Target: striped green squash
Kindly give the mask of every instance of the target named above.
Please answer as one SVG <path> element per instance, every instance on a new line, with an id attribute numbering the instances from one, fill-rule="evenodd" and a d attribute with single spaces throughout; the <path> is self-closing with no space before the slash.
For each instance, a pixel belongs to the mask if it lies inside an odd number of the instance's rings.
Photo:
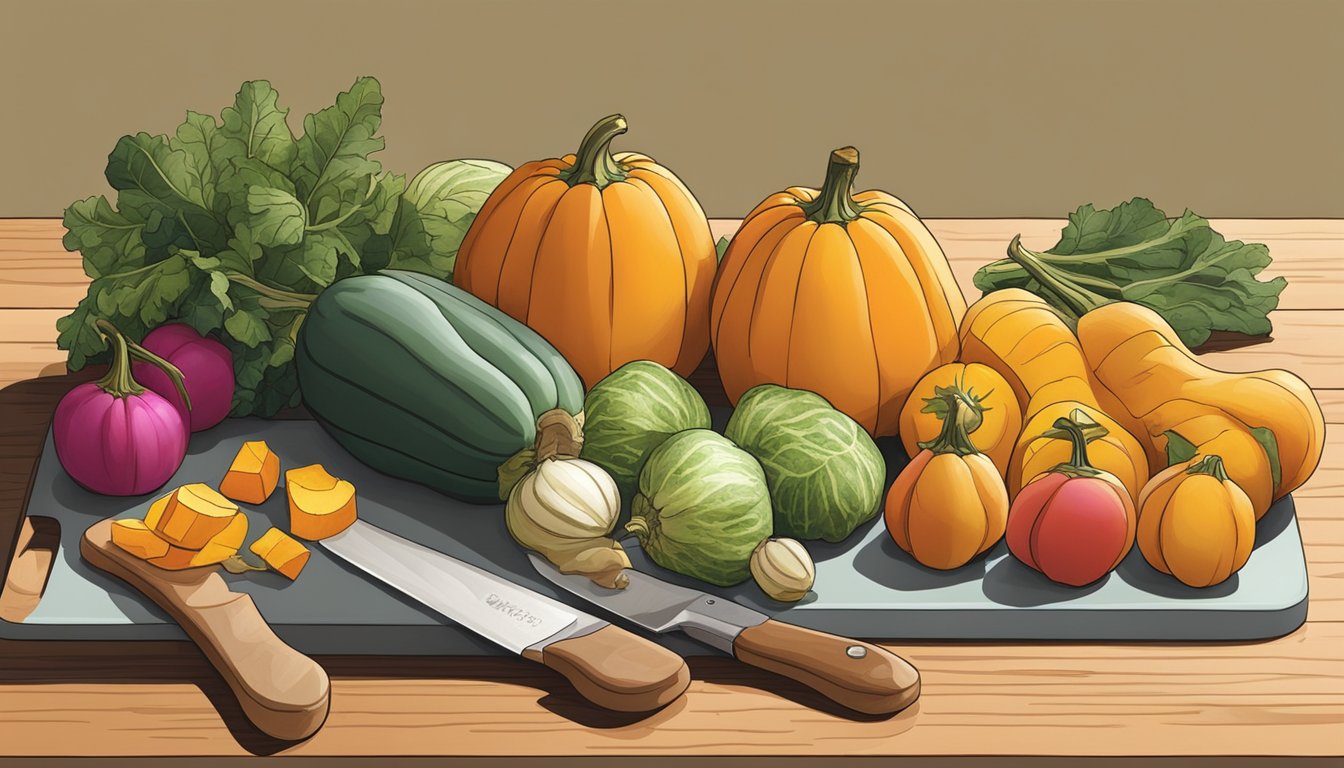
<path id="1" fill-rule="evenodd" d="M 725 438 L 707 429 L 692 429 L 676 433 L 652 451 L 639 477 L 639 491 L 632 502 L 632 517 L 626 529 L 637 536 L 644 551 L 661 567 L 720 586 L 736 585 L 750 577 L 750 556 L 757 545 L 772 534 L 770 501 L 764 473 L 758 462 Z"/>
<path id="2" fill-rule="evenodd" d="M 520 451 L 534 445 L 538 416 L 556 407 L 579 415 L 583 400 L 582 382 L 561 355 L 535 332 L 472 295 L 438 279 L 410 272 L 388 270 L 338 281 L 315 299 L 296 339 L 295 362 L 304 403 L 316 420 L 353 456 L 385 474 L 420 482 L 466 502 L 499 502 L 498 468 Z"/>
<path id="3" fill-rule="evenodd" d="M 589 392 L 585 400 L 584 442 L 581 457 L 602 466 L 617 483 L 623 502 L 628 505 L 636 493 L 639 474 L 649 454 L 671 435 L 687 429 L 700 428 L 708 429 L 711 425 L 710 413 L 699 393 L 677 374 L 656 362 L 641 360 L 625 364 L 597 383 Z"/>
<path id="4" fill-rule="evenodd" d="M 767 384 L 751 388 L 740 400 L 725 430 L 726 436 L 757 459 L 764 469 L 772 501 L 775 534 L 804 540 L 819 539 L 837 543 L 850 535 L 859 525 L 873 517 L 879 509 L 886 473 L 885 462 L 873 439 L 858 423 L 813 392 Z"/>

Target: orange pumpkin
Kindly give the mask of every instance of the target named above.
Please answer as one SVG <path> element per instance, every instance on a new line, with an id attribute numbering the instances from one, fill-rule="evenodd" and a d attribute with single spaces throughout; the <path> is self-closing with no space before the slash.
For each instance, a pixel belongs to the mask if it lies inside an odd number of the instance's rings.
<path id="1" fill-rule="evenodd" d="M 822 190 L 794 187 L 768 197 L 748 215 L 726 252 L 715 281 L 710 330 L 716 361 L 727 395 L 734 402 L 750 388 L 765 383 L 815 391 L 876 436 L 897 434 L 901 407 L 918 380 L 934 367 L 956 360 L 959 348 L 956 328 L 967 307 L 939 244 L 917 216 L 900 200 L 880 190 L 853 194 L 853 181 L 859 166 L 857 149 L 848 147 L 833 151 Z"/>
<path id="2" fill-rule="evenodd" d="M 684 376 L 693 372 L 708 349 L 708 308 L 716 258 L 708 222 L 698 202 L 675 175 L 646 156 L 631 152 L 612 154 L 609 143 L 628 128 L 622 115 L 604 117 L 588 132 L 575 155 L 526 163 L 509 175 L 490 195 L 465 236 L 457 257 L 453 282 L 536 330 L 561 352 L 589 387 L 625 363 L 643 359 L 656 361 Z"/>

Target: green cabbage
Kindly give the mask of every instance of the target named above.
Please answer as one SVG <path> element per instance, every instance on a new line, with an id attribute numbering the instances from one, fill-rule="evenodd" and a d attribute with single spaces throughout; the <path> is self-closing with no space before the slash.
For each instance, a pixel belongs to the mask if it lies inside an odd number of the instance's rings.
<path id="1" fill-rule="evenodd" d="M 452 275 L 458 250 L 471 224 L 491 193 L 512 170 L 509 166 L 489 160 L 463 159 L 436 163 L 424 168 L 411 181 L 402 197 L 420 213 L 419 221 L 429 242 L 430 250 L 429 261 L 436 274 Z"/>
<path id="2" fill-rule="evenodd" d="M 855 421 L 832 407 L 825 399 L 811 392 L 767 384 L 752 388 L 740 399 L 724 433 L 761 463 L 767 479 L 773 508 L 775 534 L 800 539 L 821 539 L 835 543 L 849 536 L 862 523 L 872 518 L 879 508 L 885 477 L 885 463 L 873 439 Z"/>
<path id="3" fill-rule="evenodd" d="M 597 383 L 589 392 L 585 400 L 584 442 L 581 457 L 602 467 L 615 479 L 624 503 L 629 504 L 637 489 L 639 474 L 649 454 L 672 434 L 688 429 L 711 427 L 711 419 L 707 406 L 697 391 L 681 377 L 659 364 L 651 361 L 635 361 L 621 367 Z"/>
<path id="4" fill-rule="evenodd" d="M 757 545 L 772 534 L 769 494 L 763 470 L 756 460 L 723 437 L 705 428 L 678 432 L 652 451 L 639 477 L 639 492 L 632 503 L 633 515 L 626 528 L 638 537 L 641 547 L 659 566 L 721 586 L 735 585 L 750 577 L 750 556 Z"/>

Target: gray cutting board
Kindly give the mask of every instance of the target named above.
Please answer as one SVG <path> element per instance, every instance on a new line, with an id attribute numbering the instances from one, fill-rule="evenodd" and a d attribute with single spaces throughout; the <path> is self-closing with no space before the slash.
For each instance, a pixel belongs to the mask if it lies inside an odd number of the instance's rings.
<path id="1" fill-rule="evenodd" d="M 1136 550 L 1102 582 L 1078 590 L 1054 584 L 1009 556 L 1004 545 L 952 573 L 923 568 L 895 546 L 878 518 L 840 544 L 809 543 L 818 570 L 814 593 L 792 607 L 770 601 L 751 583 L 713 591 L 796 624 L 855 637 L 921 640 L 1252 640 L 1283 635 L 1302 625 L 1307 609 L 1307 572 L 1291 499 L 1283 499 L 1258 523 L 1256 548 L 1247 566 L 1223 584 L 1204 590 L 1191 589 L 1150 568 Z M 162 492 L 143 497 L 109 499 L 83 490 L 63 473 L 49 436 L 34 481 L 27 514 L 55 517 L 61 524 L 61 544 L 45 595 L 36 609 L 23 623 L 0 622 L 0 637 L 15 639 L 151 640 L 185 637 L 161 611 L 117 580 L 91 568 L 78 556 L 78 541 L 86 527 L 106 516 L 142 516 L 149 503 L 167 490 L 187 482 L 218 483 L 244 439 L 265 439 L 287 468 L 316 463 L 357 486 L 359 517 L 570 603 L 575 600 L 536 575 L 505 529 L 502 507 L 465 505 L 427 488 L 384 476 L 353 459 L 314 422 L 235 419 L 193 437 L 186 461 Z M 235 590 L 248 592 L 281 638 L 306 653 L 443 655 L 503 653 L 486 642 L 374 582 L 313 546 L 311 561 L 295 583 L 275 573 L 223 574 Z M 249 544 L 271 525 L 289 528 L 283 487 L 261 506 L 246 509 L 250 519 Z M 634 565 L 692 586 L 697 583 L 654 567 L 630 540 L 627 544 Z M 675 633 L 659 639 L 678 653 L 709 652 Z M 892 475 L 906 461 L 897 442 L 883 444 Z"/>

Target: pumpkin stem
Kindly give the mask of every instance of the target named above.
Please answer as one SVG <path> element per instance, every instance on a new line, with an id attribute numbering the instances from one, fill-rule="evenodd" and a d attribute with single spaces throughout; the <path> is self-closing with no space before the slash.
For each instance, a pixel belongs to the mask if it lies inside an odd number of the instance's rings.
<path id="1" fill-rule="evenodd" d="M 919 447 L 930 450 L 937 454 L 950 453 L 962 456 L 980 453 L 969 437 L 983 422 L 983 413 L 986 409 L 974 398 L 957 386 L 935 388 L 935 397 L 925 399 L 928 404 L 923 410 L 937 415 L 942 421 L 941 433 L 933 440 L 918 442 Z"/>
<path id="2" fill-rule="evenodd" d="M 1187 473 L 1192 475 L 1201 474 L 1212 476 L 1221 482 L 1227 482 L 1229 478 L 1225 470 L 1224 464 L 1220 456 L 1216 455 L 1209 455 L 1187 469 Z"/>
<path id="3" fill-rule="evenodd" d="M 1075 322 L 1085 314 L 1112 302 L 1111 300 L 1083 287 L 1052 265 L 1047 263 L 1037 254 L 1023 247 L 1020 242 L 1020 235 L 1015 235 L 1009 245 L 1007 251 L 1009 259 L 1021 266 L 1053 299 L 1051 303 L 1064 312 L 1069 314 Z"/>
<path id="4" fill-rule="evenodd" d="M 818 223 L 836 223 L 843 224 L 859 217 L 863 209 L 853 201 L 853 186 L 859 167 L 859 154 L 856 148 L 850 146 L 834 150 L 831 154 L 822 188 L 816 199 L 802 206 L 807 218 Z"/>
<path id="5" fill-rule="evenodd" d="M 626 119 L 621 114 L 613 114 L 599 120 L 586 134 L 579 147 L 574 164 L 560 176 L 572 187 L 584 183 L 594 184 L 600 190 L 612 182 L 623 180 L 626 176 L 626 171 L 610 152 L 610 144 L 615 137 L 628 131 Z"/>
<path id="6" fill-rule="evenodd" d="M 1066 417 L 1060 417 L 1053 424 L 1051 429 L 1042 433 L 1044 437 L 1069 440 L 1071 444 L 1071 453 L 1070 460 L 1051 469 L 1052 472 L 1059 472 L 1073 476 L 1095 476 L 1102 473 L 1090 464 L 1087 453 L 1087 443 L 1108 434 L 1107 428 L 1098 423 L 1082 410 L 1075 409 Z"/>

